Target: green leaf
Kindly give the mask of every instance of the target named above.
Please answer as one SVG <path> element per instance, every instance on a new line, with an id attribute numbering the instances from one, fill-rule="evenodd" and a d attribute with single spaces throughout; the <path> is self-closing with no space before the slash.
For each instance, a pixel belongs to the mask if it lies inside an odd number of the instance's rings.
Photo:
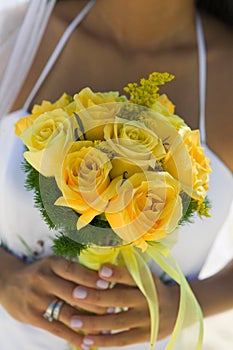
<path id="1" fill-rule="evenodd" d="M 211 206 L 210 202 L 207 196 L 204 201 L 201 204 L 196 200 L 187 195 L 187 194 L 183 192 L 180 194 L 182 201 L 183 209 L 183 213 L 182 217 L 179 222 L 179 226 L 184 224 L 187 223 L 193 223 L 193 217 L 197 212 L 200 216 L 200 217 L 204 216 L 209 217 L 209 210 Z"/>
<path id="2" fill-rule="evenodd" d="M 88 247 L 75 241 L 70 238 L 62 233 L 56 236 L 56 237 L 53 241 L 54 244 L 52 248 L 54 253 L 54 254 L 64 256 L 69 258 L 72 259 L 76 258 L 80 253 L 82 250 L 87 248 Z"/>

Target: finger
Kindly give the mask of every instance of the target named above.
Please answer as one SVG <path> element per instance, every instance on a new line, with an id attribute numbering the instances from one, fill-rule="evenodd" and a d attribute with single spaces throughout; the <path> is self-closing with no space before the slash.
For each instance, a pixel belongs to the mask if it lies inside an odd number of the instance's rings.
<path id="1" fill-rule="evenodd" d="M 150 337 L 150 329 L 148 328 L 135 328 L 127 331 L 124 331 L 113 334 L 97 335 L 90 335 L 85 336 L 81 347 L 84 349 L 86 345 L 86 347 L 94 346 L 99 347 L 105 347 L 107 348 L 115 346 L 118 347 L 126 346 L 132 344 L 140 343 L 149 341 Z"/>
<path id="2" fill-rule="evenodd" d="M 61 307 L 57 315 L 56 314 L 56 318 L 53 318 L 53 323 L 58 321 L 62 323 L 69 328 L 73 328 L 70 325 L 70 320 L 74 314 L 75 316 L 79 315 L 86 314 L 88 313 L 84 310 L 79 310 L 69 305 L 64 302 Z M 34 307 L 32 310 L 31 315 L 40 315 L 40 323 L 41 321 L 41 316 L 43 316 L 43 321 L 44 319 L 44 312 L 45 308 L 40 307 L 39 310 Z M 37 322 L 38 317 L 33 317 L 33 324 L 35 319 Z M 98 333 L 94 331 L 96 330 L 92 330 L 90 331 L 96 334 Z M 50 324 L 51 323 L 47 321 L 48 327 Z M 54 301 L 58 301 L 55 297 Z M 81 329 L 83 327 L 80 327 L 80 331 Z M 105 311 L 106 314 L 106 309 L 104 309 Z"/>
<path id="3" fill-rule="evenodd" d="M 56 297 L 65 301 L 66 303 L 80 307 L 91 312 L 101 314 L 107 311 L 100 306 L 87 303 L 84 301 L 81 306 L 77 301 L 74 295 L 75 293 L 74 291 L 78 284 L 72 282 L 72 275 L 75 274 L 80 277 L 75 279 L 83 283 L 97 289 L 103 289 L 109 287 L 109 282 L 103 280 L 99 278 L 96 272 L 93 275 L 93 271 L 86 269 L 82 266 L 76 263 L 71 262 L 62 258 L 52 257 L 48 259 L 51 260 L 52 268 L 53 271 L 49 274 L 49 279 L 48 274 L 44 274 L 42 269 L 40 273 L 40 284 L 43 285 L 47 292 L 52 298 Z M 89 276 L 86 280 L 83 276 Z"/>
<path id="4" fill-rule="evenodd" d="M 69 326 L 74 329 L 82 329 L 90 333 L 94 331 L 97 332 L 111 330 L 124 330 L 134 328 L 141 326 L 145 327 L 147 325 L 149 328 L 150 324 L 149 313 L 145 315 L 144 311 L 135 310 L 129 309 L 131 310 L 119 312 L 115 314 L 103 315 L 96 316 L 96 315 L 73 314 L 70 318 L 70 315 L 65 321 L 66 324 L 69 320 Z"/>
<path id="5" fill-rule="evenodd" d="M 108 265 L 103 265 L 99 270 L 99 274 L 100 278 L 105 279 L 103 280 L 111 281 L 122 284 L 131 286 L 135 286 L 136 284 L 126 267 L 113 265 L 107 264 Z"/>
<path id="6" fill-rule="evenodd" d="M 71 328 L 60 322 L 54 320 L 50 322 L 43 317 L 44 311 L 41 307 L 38 310 L 38 305 L 34 305 L 36 306 L 30 310 L 30 323 L 35 326 L 43 329 L 63 339 L 76 346 L 80 347 L 81 344 L 83 339 L 83 335 L 76 333 L 78 332 L 71 329 Z"/>
<path id="7" fill-rule="evenodd" d="M 56 297 L 63 300 L 68 304 L 72 305 L 78 308 L 81 308 L 87 311 L 95 313 L 100 314 L 106 313 L 106 308 L 94 303 L 93 304 L 85 300 L 82 290 L 83 290 L 83 286 L 78 286 L 74 283 L 70 281 L 64 279 L 56 275 L 51 275 L 49 280 L 47 280 L 48 285 L 47 289 L 49 293 L 51 299 L 55 299 L 53 298 Z M 78 296 L 80 296 L 81 300 L 77 299 L 76 296 L 76 290 L 78 290 L 79 291 Z M 108 281 L 107 283 L 106 281 L 107 286 L 109 285 Z M 93 293 L 95 290 L 97 289 L 93 289 Z M 81 296 L 80 293 L 80 289 L 81 291 Z"/>
<path id="8" fill-rule="evenodd" d="M 54 334 L 54 335 L 64 339 L 75 346 L 80 347 L 82 343 L 83 337 L 83 335 L 77 333 L 77 331 L 73 331 L 73 330 L 62 323 L 57 321 L 49 322 L 47 320 L 43 320 L 41 323 L 40 328 L 42 328 L 51 333 Z"/>
<path id="9" fill-rule="evenodd" d="M 85 331 L 89 333 L 97 334 L 100 332 L 96 330 L 97 329 L 91 328 L 91 324 L 88 325 L 88 319 L 90 318 L 90 314 L 84 312 L 76 309 L 71 306 L 67 304 L 64 304 L 59 314 L 58 320 L 64 324 L 68 327 L 76 331 L 81 330 L 81 331 Z M 85 325 L 82 320 L 82 316 L 87 317 L 87 323 L 85 320 Z M 106 311 L 105 309 L 105 313 L 106 315 Z"/>
<path id="10" fill-rule="evenodd" d="M 56 297 L 65 301 L 66 303 L 93 313 L 102 314 L 106 312 L 106 308 L 102 307 L 95 303 L 93 304 L 85 300 L 81 300 L 81 303 L 75 296 L 75 291 L 77 287 L 77 285 L 69 281 L 63 279 L 56 275 L 51 275 L 49 280 L 49 284 L 47 287 L 47 292 L 48 292 L 51 299 L 55 299 L 53 298 Z"/>
<path id="11" fill-rule="evenodd" d="M 147 303 L 145 298 L 138 288 L 129 287 L 125 287 L 117 284 L 114 288 L 106 290 L 96 290 L 89 288 L 81 286 L 76 287 L 73 294 L 74 297 L 79 304 L 82 305 L 82 302 L 103 307 L 134 307 L 140 305 L 141 308 L 146 307 Z"/>
<path id="12" fill-rule="evenodd" d="M 99 289 L 99 288 L 104 289 L 109 287 L 107 282 L 99 278 L 98 273 L 83 266 L 76 262 L 71 261 L 60 257 L 52 256 L 54 257 L 50 257 L 51 263 L 51 267 L 54 273 L 63 279 L 68 280 L 76 284 L 80 284 L 84 285 L 88 287 Z"/>

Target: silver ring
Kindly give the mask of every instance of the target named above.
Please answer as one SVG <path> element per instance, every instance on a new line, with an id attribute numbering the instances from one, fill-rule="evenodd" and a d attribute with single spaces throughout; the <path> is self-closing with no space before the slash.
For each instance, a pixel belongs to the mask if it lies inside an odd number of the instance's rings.
<path id="1" fill-rule="evenodd" d="M 53 315 L 52 315 L 54 320 L 58 320 L 59 319 L 59 315 L 62 307 L 64 303 L 64 301 L 63 300 L 59 300 L 56 304 L 53 310 Z"/>
<path id="2" fill-rule="evenodd" d="M 54 321 L 53 320 L 53 315 L 54 309 L 58 301 L 57 299 L 55 300 L 54 300 L 51 302 L 43 315 L 44 318 L 50 322 Z"/>

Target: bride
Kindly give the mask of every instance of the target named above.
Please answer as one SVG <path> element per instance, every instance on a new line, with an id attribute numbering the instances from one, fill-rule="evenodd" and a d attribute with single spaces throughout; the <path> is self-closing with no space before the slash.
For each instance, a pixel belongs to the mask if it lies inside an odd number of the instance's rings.
<path id="1" fill-rule="evenodd" d="M 196 218 L 195 223 L 181 229 L 178 244 L 174 247 L 173 252 L 200 303 L 205 318 L 232 308 L 233 266 L 230 246 L 230 218 L 233 193 L 232 162 L 232 27 L 205 13 L 197 14 L 193 0 L 108 0 L 81 0 L 47 1 L 17 1 L 8 16 L 16 16 L 13 22 L 3 20 L 0 55 L 7 63 L 1 73 L 0 96 L 0 116 L 13 112 L 1 119 L 0 130 L 0 236 L 1 242 L 0 253 L 0 308 L 1 348 L 7 350 L 17 346 L 21 350 L 67 350 L 72 344 L 86 350 L 92 347 L 114 349 L 119 346 L 128 349 L 143 350 L 148 348 L 150 322 L 146 301 L 125 268 L 108 265 L 102 267 L 98 273 L 87 269 L 76 263 L 52 256 L 50 237 L 56 233 L 48 231 L 33 203 L 32 195 L 24 189 L 24 174 L 21 168 L 23 146 L 13 133 L 14 124 L 20 117 L 29 113 L 33 105 L 45 99 L 55 100 L 65 91 L 72 95 L 86 85 L 97 91 L 119 90 L 129 82 L 137 80 L 153 71 L 169 71 L 177 76 L 174 82 L 167 86 L 166 92 L 175 103 L 177 112 L 193 128 L 200 128 L 202 141 L 212 165 L 209 196 L 212 204 L 211 218 L 204 220 Z M 178 286 L 159 281 L 157 268 L 152 263 L 151 268 L 159 295 L 160 315 L 159 339 L 155 349 L 164 349 L 174 325 L 179 298 Z M 226 266 L 219 271 L 212 271 L 212 276 L 208 277 L 200 274 L 218 234 L 215 246 L 218 255 L 224 239 L 229 241 L 225 249 L 227 256 L 225 260 Z M 56 310 L 56 319 L 49 320 L 43 317 L 45 311 Z M 119 306 L 130 306 L 128 313 L 114 313 L 115 308 Z M 75 305 L 93 312 L 97 315 L 89 315 L 78 312 Z M 88 330 L 89 335 L 83 336 L 76 330 Z M 108 289 L 109 282 L 117 283 L 113 289 Z M 123 328 L 124 332 L 115 332 Z"/>

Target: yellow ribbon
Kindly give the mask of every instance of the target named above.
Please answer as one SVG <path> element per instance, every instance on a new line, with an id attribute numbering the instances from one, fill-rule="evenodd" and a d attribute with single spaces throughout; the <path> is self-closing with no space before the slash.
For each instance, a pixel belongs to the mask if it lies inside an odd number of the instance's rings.
<path id="1" fill-rule="evenodd" d="M 192 327 L 192 332 L 188 332 L 189 340 L 190 344 L 185 346 L 190 350 L 198 350 L 202 349 L 203 335 L 203 318 L 201 309 L 186 279 L 178 265 L 176 261 L 170 253 L 165 257 L 159 252 L 152 244 L 148 246 L 147 253 L 172 279 L 180 285 L 180 304 L 175 326 L 168 344 L 165 350 L 174 350 L 181 334 L 182 329 L 193 325 L 198 322 L 197 333 L 196 335 Z M 191 340 L 193 334 L 198 340 Z M 178 347 L 180 350 L 180 345 Z"/>
<path id="2" fill-rule="evenodd" d="M 130 247 L 121 249 L 121 253 L 123 257 L 125 265 L 136 283 L 138 287 L 145 297 L 146 297 L 150 313 L 151 325 L 150 346 L 150 350 L 153 350 L 155 342 L 157 337 L 158 332 L 158 328 L 159 322 L 158 324 L 159 315 L 158 300 L 154 281 L 150 270 L 144 259 L 137 250 L 133 247 Z"/>
<path id="3" fill-rule="evenodd" d="M 150 350 L 154 349 L 154 346 L 157 338 L 159 325 L 159 306 L 157 294 L 152 274 L 147 264 L 149 256 L 176 282 L 180 285 L 180 303 L 176 323 L 166 350 L 181 349 L 180 344 L 183 334 L 182 330 L 198 322 L 197 335 L 192 329 L 188 334 L 188 338 L 184 340 L 190 344 L 185 345 L 185 349 L 194 350 L 199 350 L 202 348 L 203 334 L 203 319 L 200 307 L 187 281 L 175 260 L 170 253 L 170 249 L 159 242 L 148 242 L 148 247 L 145 253 L 131 245 L 124 246 L 115 248 L 111 247 L 92 247 L 82 252 L 79 258 L 80 263 L 91 269 L 98 270 L 104 264 L 109 263 L 119 265 L 125 265 L 134 280 L 136 284 L 147 300 L 150 314 L 151 323 Z"/>

